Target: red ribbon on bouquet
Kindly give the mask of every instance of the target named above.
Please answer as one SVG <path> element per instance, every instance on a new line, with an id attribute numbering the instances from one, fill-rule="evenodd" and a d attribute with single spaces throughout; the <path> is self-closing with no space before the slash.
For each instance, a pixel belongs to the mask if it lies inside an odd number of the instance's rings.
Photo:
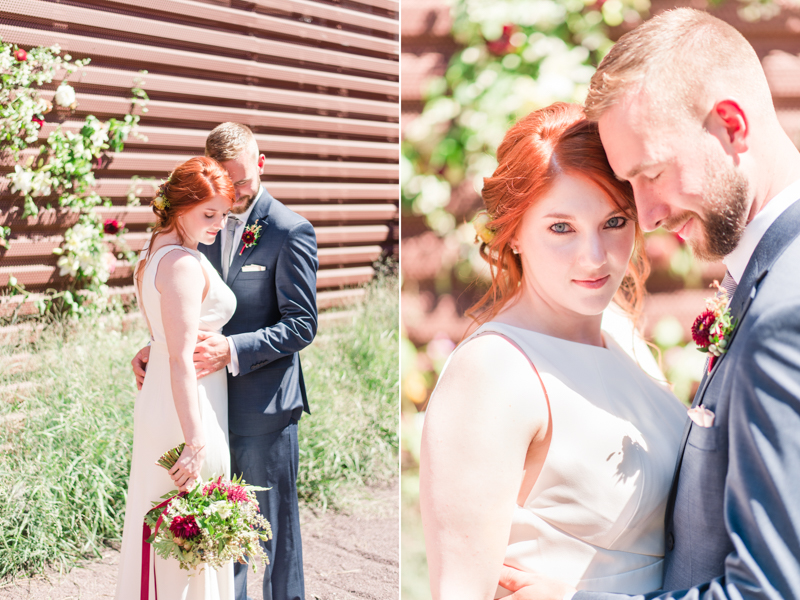
<path id="1" fill-rule="evenodd" d="M 151 535 L 156 534 L 162 523 L 164 516 L 164 510 L 157 521 L 154 531 L 151 530 L 147 524 L 143 522 L 142 555 L 142 563 L 140 587 L 140 600 L 149 600 L 149 582 L 150 560 L 150 548 L 147 542 Z M 175 498 L 185 496 L 187 492 L 182 492 L 159 504 L 150 510 L 167 507 Z M 155 594 L 155 600 L 158 600 L 155 569 L 153 573 L 154 578 Z"/>

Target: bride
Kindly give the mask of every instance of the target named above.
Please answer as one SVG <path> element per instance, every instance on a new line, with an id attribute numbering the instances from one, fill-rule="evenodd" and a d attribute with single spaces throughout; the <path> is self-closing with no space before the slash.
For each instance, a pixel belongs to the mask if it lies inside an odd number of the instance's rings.
<path id="1" fill-rule="evenodd" d="M 177 560 L 157 558 L 149 545 L 143 545 L 143 519 L 156 499 L 176 488 L 184 491 L 195 481 L 217 476 L 230 477 L 227 407 L 227 379 L 224 369 L 197 380 L 192 358 L 199 330 L 218 332 L 234 313 L 237 300 L 205 257 L 197 249 L 198 243 L 211 244 L 222 227 L 235 197 L 234 186 L 224 169 L 213 159 L 196 156 L 176 168 L 152 203 L 158 220 L 152 236 L 135 269 L 135 286 L 139 304 L 151 334 L 151 354 L 144 383 L 135 401 L 133 451 L 120 562 L 115 599 L 124 600 L 152 598 L 192 600 L 234 600 L 233 564 L 217 570 L 206 568 L 195 574 L 180 569 Z M 155 463 L 161 454 L 183 442 L 187 445 L 169 473 Z M 142 573 L 142 551 L 149 553 L 150 572 Z M 145 581 L 149 581 L 147 596 L 140 594 Z"/>
<path id="2" fill-rule="evenodd" d="M 607 162 L 595 125 L 585 120 L 580 106 L 558 103 L 524 117 L 508 131 L 497 153 L 499 167 L 485 182 L 483 197 L 490 220 L 482 235 L 481 253 L 490 265 L 492 287 L 472 310 L 481 326 L 453 352 L 428 405 L 422 441 L 420 496 L 433 600 L 486 600 L 511 594 L 497 585 L 504 563 L 516 569 L 540 572 L 567 583 L 553 595 L 564 596 L 579 589 L 635 594 L 658 590 L 662 581 L 664 511 L 687 410 L 659 383 L 646 374 L 616 339 L 601 329 L 602 315 L 613 299 L 634 318 L 642 298 L 646 266 L 631 187 L 615 178 Z"/>

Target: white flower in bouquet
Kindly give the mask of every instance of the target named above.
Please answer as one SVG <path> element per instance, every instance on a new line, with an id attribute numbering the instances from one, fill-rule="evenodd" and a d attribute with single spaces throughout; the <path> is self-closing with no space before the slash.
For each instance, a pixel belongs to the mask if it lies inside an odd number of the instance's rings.
<path id="1" fill-rule="evenodd" d="M 54 97 L 55 102 L 62 107 L 69 107 L 76 102 L 76 96 L 74 88 L 65 82 L 62 82 L 59 86 Z"/>

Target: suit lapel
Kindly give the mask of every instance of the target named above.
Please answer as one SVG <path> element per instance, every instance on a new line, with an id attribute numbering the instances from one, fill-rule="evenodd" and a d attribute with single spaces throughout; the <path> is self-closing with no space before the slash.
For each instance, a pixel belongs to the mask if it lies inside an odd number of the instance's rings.
<path id="1" fill-rule="evenodd" d="M 267 234 L 269 224 L 268 219 L 269 209 L 271 205 L 272 197 L 262 186 L 262 193 L 252 210 L 245 227 L 249 227 L 257 223 L 261 226 L 260 237 L 257 243 L 245 249 L 241 240 L 236 248 L 235 253 L 228 272 L 228 278 L 226 282 L 230 287 L 237 277 L 249 256 L 257 245 L 263 242 L 264 238 Z"/>
<path id="2" fill-rule="evenodd" d="M 730 304 L 731 315 L 736 325 L 729 340 L 729 344 L 733 343 L 739 327 L 747 312 L 761 282 L 775 262 L 800 233 L 800 201 L 796 201 L 777 218 L 764 235 L 755 250 L 736 289 Z M 667 526 L 671 522 L 677 490 L 678 477 L 692 421 L 687 419 L 674 472 L 672 484 L 666 510 Z M 710 373 L 706 371 L 693 401 L 692 408 L 702 402 L 711 380 L 718 371 L 726 356 L 725 354 L 718 358 Z"/>

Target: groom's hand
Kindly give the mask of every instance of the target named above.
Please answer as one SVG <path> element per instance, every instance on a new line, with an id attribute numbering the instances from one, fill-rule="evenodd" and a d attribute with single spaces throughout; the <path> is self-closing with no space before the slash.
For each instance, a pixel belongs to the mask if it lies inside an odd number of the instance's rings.
<path id="1" fill-rule="evenodd" d="M 507 565 L 503 565 L 499 582 L 501 586 L 514 593 L 506 598 L 510 600 L 563 600 L 577 591 L 574 587 L 568 585 L 558 580 L 548 578 L 539 574 L 522 571 Z"/>
<path id="2" fill-rule="evenodd" d="M 193 357 L 198 380 L 199 379 L 211 373 L 222 369 L 231 362 L 230 347 L 225 336 L 217 333 L 198 331 L 198 340 Z"/>
<path id="3" fill-rule="evenodd" d="M 149 360 L 150 346 L 145 346 L 134 357 L 131 362 L 134 374 L 136 378 L 137 388 L 141 391 L 144 380 L 147 364 Z"/>

